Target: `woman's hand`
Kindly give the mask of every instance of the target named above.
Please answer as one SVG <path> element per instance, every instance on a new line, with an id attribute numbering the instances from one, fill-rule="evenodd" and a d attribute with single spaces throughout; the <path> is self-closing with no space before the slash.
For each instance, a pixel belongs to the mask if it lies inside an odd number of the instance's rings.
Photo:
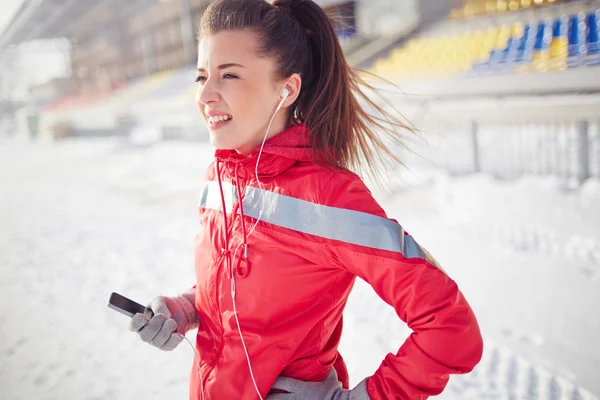
<path id="1" fill-rule="evenodd" d="M 266 400 L 371 400 L 367 392 L 366 383 L 366 379 L 361 382 L 352 390 L 347 390 L 343 389 L 341 384 L 338 380 L 336 371 L 333 367 L 323 382 L 308 382 L 282 376 L 278 377 L 272 388 L 285 391 L 287 393 L 279 393 L 268 395 Z"/>
<path id="2" fill-rule="evenodd" d="M 142 341 L 146 342 L 153 346 L 165 351 L 170 351 L 177 347 L 188 330 L 198 327 L 199 321 L 198 315 L 195 306 L 195 289 L 193 288 L 177 297 L 170 297 L 158 296 L 153 299 L 148 306 L 152 311 L 154 315 L 150 319 L 148 315 L 139 313 L 134 315 L 129 324 L 129 330 L 138 333 Z"/>

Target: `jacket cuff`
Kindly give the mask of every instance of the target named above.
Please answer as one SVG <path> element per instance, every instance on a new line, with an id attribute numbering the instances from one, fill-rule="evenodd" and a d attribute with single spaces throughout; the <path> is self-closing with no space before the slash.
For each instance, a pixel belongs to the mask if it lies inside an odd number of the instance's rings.
<path id="1" fill-rule="evenodd" d="M 357 386 L 350 391 L 349 400 L 371 400 L 367 390 L 367 379 L 369 378 L 366 378 L 360 382 Z"/>
<path id="2" fill-rule="evenodd" d="M 188 320 L 188 325 L 186 328 L 186 332 L 190 330 L 198 328 L 199 324 L 199 318 L 198 313 L 196 309 L 195 302 L 195 298 L 196 288 L 191 288 L 174 299 L 179 303 L 183 310 Z"/>

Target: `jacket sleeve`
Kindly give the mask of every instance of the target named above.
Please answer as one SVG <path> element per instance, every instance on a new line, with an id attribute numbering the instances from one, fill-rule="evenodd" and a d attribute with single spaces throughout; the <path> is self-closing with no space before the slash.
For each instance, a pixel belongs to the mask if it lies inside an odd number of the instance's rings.
<path id="1" fill-rule="evenodd" d="M 374 374 L 367 381 L 367 389 L 372 400 L 411 399 L 426 399 L 442 392 L 449 379 L 449 374 L 469 373 L 482 357 L 483 343 L 479 327 L 473 312 L 457 285 L 439 266 L 435 260 L 397 225 L 398 229 L 412 248 L 410 257 L 407 251 L 391 251 L 334 240 L 327 240 L 323 245 L 326 257 L 343 269 L 361 278 L 371 285 L 381 299 L 393 307 L 400 318 L 408 325 L 412 332 L 396 354 L 388 354 Z M 385 215 L 361 180 L 357 177 L 340 184 L 331 185 L 323 191 L 329 195 L 328 200 L 331 206 L 375 215 L 390 223 Z M 356 232 L 364 231 L 363 227 L 356 226 Z M 419 250 L 415 253 L 415 245 Z"/>

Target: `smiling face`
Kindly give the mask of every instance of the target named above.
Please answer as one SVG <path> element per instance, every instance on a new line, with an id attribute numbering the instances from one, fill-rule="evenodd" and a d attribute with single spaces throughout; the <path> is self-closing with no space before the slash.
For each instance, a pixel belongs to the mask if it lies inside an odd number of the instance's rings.
<path id="1" fill-rule="evenodd" d="M 258 47 L 258 36 L 250 31 L 224 31 L 202 37 L 199 43 L 196 104 L 208 128 L 212 145 L 218 149 L 233 149 L 243 154 L 248 154 L 262 142 L 269 122 L 280 100 L 281 89 L 287 86 L 282 82 L 275 79 L 275 63 L 272 59 L 260 56 L 257 51 Z M 271 127 L 269 137 L 284 130 L 286 125 L 285 106 L 291 104 L 288 100 L 277 114 Z"/>

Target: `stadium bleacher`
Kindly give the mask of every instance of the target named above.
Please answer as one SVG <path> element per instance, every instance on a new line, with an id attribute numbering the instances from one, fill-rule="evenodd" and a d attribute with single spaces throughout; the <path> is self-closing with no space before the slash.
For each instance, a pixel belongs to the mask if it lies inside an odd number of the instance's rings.
<path id="1" fill-rule="evenodd" d="M 552 5 L 560 2 L 560 0 L 466 0 L 461 7 L 454 8 L 450 14 L 450 18 L 455 19 L 468 18 L 480 15 L 491 14 L 514 11 L 536 7 Z"/>
<path id="2" fill-rule="evenodd" d="M 388 56 L 373 63 L 372 71 L 381 76 L 429 80 L 446 79 L 462 76 L 470 76 L 535 73 L 587 67 L 600 65 L 600 43 L 599 38 L 600 16 L 600 2 L 560 3 L 556 0 L 484 1 L 467 0 L 462 8 L 453 10 L 448 19 L 432 29 L 408 40 L 398 47 L 391 50 Z"/>

